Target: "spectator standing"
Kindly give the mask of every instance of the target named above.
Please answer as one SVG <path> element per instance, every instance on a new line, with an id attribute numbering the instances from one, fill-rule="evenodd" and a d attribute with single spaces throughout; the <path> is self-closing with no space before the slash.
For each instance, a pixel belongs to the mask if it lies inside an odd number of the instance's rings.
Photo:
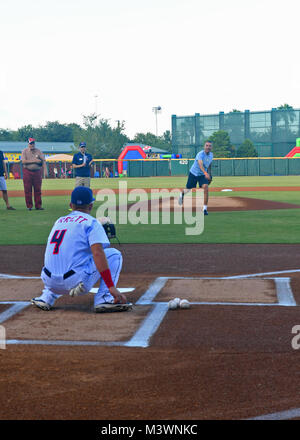
<path id="1" fill-rule="evenodd" d="M 79 152 L 74 155 L 73 158 L 72 165 L 75 172 L 75 176 L 76 180 L 75 183 L 75 187 L 82 186 L 86 187 L 90 187 L 90 167 L 93 162 L 93 158 L 91 154 L 86 153 L 86 143 L 82 141 L 79 145 Z"/>
<path id="2" fill-rule="evenodd" d="M 23 150 L 21 158 L 23 167 L 23 180 L 25 196 L 25 200 L 27 209 L 31 211 L 33 207 L 32 190 L 34 191 L 34 202 L 36 210 L 43 210 L 42 203 L 41 189 L 42 185 L 43 171 L 44 169 L 44 177 L 47 177 L 48 175 L 45 158 L 43 153 L 35 146 L 35 138 L 28 138 L 28 147 Z"/>
<path id="3" fill-rule="evenodd" d="M 8 211 L 9 210 L 16 210 L 9 203 L 7 190 L 6 181 L 7 177 L 8 179 L 8 174 L 6 165 L 3 152 L 1 150 L 0 153 L 0 189 L 2 192 L 3 199 L 6 205 Z"/>

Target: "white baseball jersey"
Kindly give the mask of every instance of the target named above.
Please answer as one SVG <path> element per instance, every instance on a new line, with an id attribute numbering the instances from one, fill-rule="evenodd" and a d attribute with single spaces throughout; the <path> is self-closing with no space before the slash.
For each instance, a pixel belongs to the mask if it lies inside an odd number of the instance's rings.
<path id="1" fill-rule="evenodd" d="M 95 218 L 88 214 L 78 211 L 72 211 L 71 213 L 58 219 L 55 223 L 49 235 L 45 254 L 44 265 L 52 274 L 58 275 L 62 275 L 71 270 L 76 271 L 77 267 L 81 271 L 86 267 L 88 267 L 90 262 L 93 258 L 91 248 L 92 244 L 101 243 L 103 248 L 109 247 L 110 243 L 103 227 Z"/>

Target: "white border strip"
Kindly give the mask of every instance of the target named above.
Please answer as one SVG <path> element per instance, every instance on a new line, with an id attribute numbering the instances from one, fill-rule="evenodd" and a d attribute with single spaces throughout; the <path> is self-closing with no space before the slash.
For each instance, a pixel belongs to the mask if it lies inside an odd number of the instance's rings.
<path id="1" fill-rule="evenodd" d="M 134 288 L 118 288 L 118 290 L 122 293 L 130 293 L 134 291 L 136 289 Z M 93 288 L 88 292 L 91 293 L 97 293 L 99 289 L 97 288 Z"/>
<path id="2" fill-rule="evenodd" d="M 276 291 L 278 299 L 279 305 L 286 306 L 297 306 L 297 304 L 295 300 L 291 289 L 290 282 L 290 278 L 282 278 L 278 277 L 276 278 L 272 278 L 275 280 L 276 286 Z"/>
<path id="3" fill-rule="evenodd" d="M 159 292 L 165 285 L 170 278 L 168 277 L 159 277 L 155 279 L 155 280 L 150 286 L 147 290 L 139 299 L 136 303 L 137 304 L 143 304 L 141 305 L 151 304 Z"/>
<path id="4" fill-rule="evenodd" d="M 13 339 L 9 340 L 6 340 L 6 345 L 50 345 L 57 346 L 55 345 L 62 346 L 124 346 L 125 342 L 112 342 L 90 341 L 83 341 L 61 340 L 24 340 Z"/>
<path id="5" fill-rule="evenodd" d="M 268 414 L 255 417 L 246 419 L 247 420 L 287 420 L 300 417 L 300 408 L 297 408 L 285 411 Z"/>
<path id="6" fill-rule="evenodd" d="M 27 276 L 22 276 L 12 275 L 0 273 L 0 280 L 1 278 L 6 279 L 41 279 L 40 275 L 39 277 Z"/>
<path id="7" fill-rule="evenodd" d="M 30 302 L 18 301 L 10 301 L 2 302 L 1 300 L 0 304 L 12 304 L 12 306 L 8 309 L 1 313 L 0 314 L 0 323 L 2 323 L 10 318 L 22 310 L 29 305 L 30 305 Z"/>
<path id="8" fill-rule="evenodd" d="M 281 274 L 292 273 L 299 273 L 300 271 L 300 269 L 296 269 L 292 270 L 288 270 L 280 271 L 268 272 L 251 274 L 243 275 L 231 276 L 225 277 L 220 278 L 222 279 L 238 279 L 254 277 L 265 276 Z"/>
<path id="9" fill-rule="evenodd" d="M 168 310 L 168 303 L 156 303 L 153 308 L 153 309 L 147 316 L 140 327 L 135 333 L 131 340 L 126 343 L 125 346 L 130 347 L 142 347 L 144 348 L 149 346 L 150 339 L 154 334 L 157 330 L 164 318 Z"/>

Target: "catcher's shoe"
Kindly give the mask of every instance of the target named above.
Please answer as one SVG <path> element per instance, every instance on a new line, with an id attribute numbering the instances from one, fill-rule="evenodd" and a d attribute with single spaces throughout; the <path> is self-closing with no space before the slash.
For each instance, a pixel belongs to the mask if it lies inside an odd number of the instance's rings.
<path id="1" fill-rule="evenodd" d="M 32 304 L 41 309 L 45 311 L 49 311 L 51 309 L 51 305 L 40 299 L 32 298 L 31 301 Z"/>
<path id="2" fill-rule="evenodd" d="M 184 194 L 182 191 L 181 193 L 178 200 L 178 204 L 181 206 L 183 203 Z"/>
<path id="3" fill-rule="evenodd" d="M 86 290 L 83 283 L 81 281 L 77 286 L 73 288 L 69 291 L 69 295 L 72 297 L 81 295 L 82 294 L 86 293 Z"/>
<path id="4" fill-rule="evenodd" d="M 119 312 L 128 311 L 132 309 L 132 303 L 123 303 L 125 304 L 119 303 L 100 303 L 102 304 L 95 305 L 94 310 L 97 313 L 104 313 Z"/>

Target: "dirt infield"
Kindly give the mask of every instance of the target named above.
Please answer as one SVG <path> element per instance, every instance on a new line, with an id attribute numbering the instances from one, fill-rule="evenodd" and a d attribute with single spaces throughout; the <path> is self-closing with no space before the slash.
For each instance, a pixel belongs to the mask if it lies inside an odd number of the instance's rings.
<path id="1" fill-rule="evenodd" d="M 272 306 L 273 297 L 264 286 L 260 295 L 269 295 L 271 304 L 264 306 L 195 305 L 185 311 L 178 310 L 167 312 L 159 327 L 151 339 L 148 347 L 27 345 L 13 344 L 0 351 L 1 390 L 0 399 L 0 419 L 63 420 L 174 420 L 243 419 L 300 407 L 298 388 L 299 351 L 291 347 L 292 327 L 300 325 L 299 308 Z M 124 256 L 124 266 L 118 287 L 136 287 L 127 297 L 135 303 L 159 276 L 209 277 L 250 274 L 298 269 L 300 245 L 173 245 L 124 245 L 120 248 Z M 97 322 L 101 331 L 112 330 L 122 334 L 129 329 L 124 315 L 104 316 L 91 314 L 92 295 L 72 302 L 67 298 L 60 299 L 54 310 L 47 313 L 29 306 L 6 322 L 8 338 L 52 338 L 56 327 L 60 338 L 85 339 L 92 333 L 97 340 Z M 44 246 L 1 246 L 1 273 L 20 274 L 39 276 L 42 265 Z M 27 300 L 41 291 L 40 280 L 16 281 L 0 280 L 0 298 Z M 296 303 L 300 304 L 300 275 L 296 273 L 275 275 L 291 278 L 291 287 Z M 205 300 L 211 288 L 214 300 L 221 298 L 212 284 L 209 289 L 203 282 Z M 201 292 L 201 279 L 193 291 L 194 298 L 197 288 Z M 83 328 L 84 334 L 78 334 L 79 328 Z M 89 329 L 87 316 L 91 317 Z M 251 297 L 251 287 L 247 294 Z"/>
<path id="2" fill-rule="evenodd" d="M 300 418 L 299 375 L 300 350 L 292 348 L 293 328 L 300 324 L 299 306 L 300 298 L 299 245 L 211 244 L 129 244 L 116 247 L 123 253 L 124 263 L 118 287 L 135 289 L 127 296 L 135 305 L 132 312 L 108 315 L 93 314 L 93 294 L 74 299 L 64 296 L 57 301 L 52 311 L 44 312 L 28 304 L 31 298 L 40 294 L 43 285 L 39 277 L 43 264 L 45 246 L 0 246 L 0 316 L 9 313 L 13 304 L 22 307 L 2 323 L 10 344 L 0 351 L 0 420 L 206 420 L 245 419 L 295 409 L 299 410 L 292 418 Z M 210 211 L 221 211 L 300 208 L 299 205 L 232 196 L 226 197 L 210 196 L 209 207 Z M 164 315 L 145 346 L 125 344 L 152 324 L 165 307 Z M 166 303 L 175 296 L 188 298 L 193 304 L 189 310 L 166 311 Z M 254 187 L 250 188 L 234 188 L 234 191 L 300 191 L 300 187 Z M 70 195 L 71 191 L 56 191 L 43 191 L 43 196 Z M 33 279 L 1 279 L 2 274 L 37 277 Z M 159 283 L 163 283 L 152 300 L 149 295 Z M 10 197 L 24 196 L 23 191 L 10 191 Z M 283 297 L 289 299 L 290 292 L 295 304 L 281 302 Z M 163 201 L 157 203 L 157 209 L 164 210 Z M 223 188 L 210 188 L 211 193 Z M 146 294 L 148 300 L 139 303 Z M 224 279 L 230 276 L 236 279 Z"/>
<path id="3" fill-rule="evenodd" d="M 244 191 L 242 192 L 255 191 L 300 191 L 300 186 L 277 187 L 273 186 L 268 186 L 264 187 L 228 187 L 235 192 L 239 192 Z M 43 196 L 58 196 L 71 195 L 72 189 L 68 190 L 42 190 Z M 9 190 L 9 197 L 24 197 L 24 190 Z M 93 191 L 101 190 L 102 193 L 108 193 L 112 191 L 118 194 L 123 192 L 118 189 L 112 189 L 106 190 L 103 188 L 98 188 Z M 210 187 L 208 192 L 220 192 L 225 190 L 225 188 L 219 187 Z M 155 188 L 141 188 L 141 190 L 145 192 L 150 193 Z M 125 191 L 129 191 L 133 188 L 129 188 Z"/>

